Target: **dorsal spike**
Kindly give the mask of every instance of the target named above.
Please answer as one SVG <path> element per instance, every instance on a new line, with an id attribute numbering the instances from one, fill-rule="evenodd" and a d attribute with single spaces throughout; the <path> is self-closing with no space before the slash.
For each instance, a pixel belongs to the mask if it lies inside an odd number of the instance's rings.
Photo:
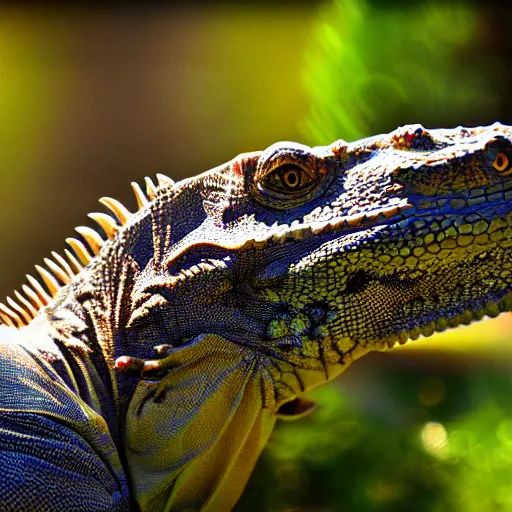
<path id="1" fill-rule="evenodd" d="M 24 325 L 26 325 L 23 321 L 18 315 L 18 314 L 6 306 L 2 303 L 0 303 L 0 311 L 4 313 L 6 315 L 14 322 L 15 326 L 20 327 Z"/>
<path id="2" fill-rule="evenodd" d="M 34 265 L 37 271 L 45 283 L 52 297 L 54 297 L 60 288 L 60 286 L 56 279 L 45 269 L 38 265 Z"/>
<path id="3" fill-rule="evenodd" d="M 8 315 L 5 314 L 0 311 L 0 317 L 4 323 L 5 325 L 13 327 L 17 327 L 17 326 Z"/>
<path id="4" fill-rule="evenodd" d="M 171 187 L 175 184 L 174 180 L 164 174 L 158 173 L 156 176 L 158 182 L 158 186 L 162 188 L 165 187 Z"/>
<path id="5" fill-rule="evenodd" d="M 70 278 L 68 274 L 52 260 L 48 258 L 45 258 L 44 261 L 45 263 L 48 267 L 53 273 L 61 282 L 61 283 L 66 284 L 70 281 Z"/>
<path id="6" fill-rule="evenodd" d="M 27 279 L 35 292 L 44 306 L 48 304 L 51 300 L 51 298 L 48 294 L 39 283 L 36 279 L 29 275 L 26 275 Z"/>
<path id="7" fill-rule="evenodd" d="M 151 178 L 147 177 L 145 177 L 146 189 L 147 195 L 151 201 L 152 200 L 156 197 L 156 187 Z"/>
<path id="8" fill-rule="evenodd" d="M 109 239 L 113 239 L 118 231 L 118 227 L 113 218 L 107 214 L 94 212 L 96 213 L 88 213 L 88 217 L 95 221 L 102 228 L 106 235 Z"/>
<path id="9" fill-rule="evenodd" d="M 17 303 L 10 297 L 7 297 L 6 299 L 9 305 L 14 310 L 20 315 L 25 324 L 28 324 L 32 319 L 31 315 L 22 307 Z"/>
<path id="10" fill-rule="evenodd" d="M 74 269 L 75 269 L 75 273 L 79 273 L 83 268 L 83 267 L 71 252 L 67 249 L 65 249 L 65 253 Z"/>
<path id="11" fill-rule="evenodd" d="M 71 278 L 75 275 L 73 271 L 66 260 L 60 255 L 56 252 L 54 251 L 53 250 L 52 255 L 56 261 L 68 276 Z"/>
<path id="12" fill-rule="evenodd" d="M 129 217 L 132 215 L 127 208 L 118 201 L 112 198 L 108 197 L 103 197 L 98 201 L 111 210 L 118 219 L 122 226 L 127 223 Z"/>
<path id="13" fill-rule="evenodd" d="M 80 226 L 75 228 L 75 229 L 84 239 L 88 244 L 90 248 L 95 255 L 99 253 L 100 250 L 103 245 L 104 241 L 98 233 L 94 230 L 88 227 L 84 226 Z"/>
<path id="14" fill-rule="evenodd" d="M 22 288 L 23 291 L 27 296 L 30 300 L 35 309 L 40 310 L 43 306 L 44 308 L 44 304 L 41 300 L 37 294 L 33 289 L 26 285 L 23 285 Z"/>
<path id="15" fill-rule="evenodd" d="M 147 198 L 140 187 L 137 182 L 131 182 L 131 186 L 137 201 L 138 208 L 139 210 L 149 203 Z"/>
<path id="16" fill-rule="evenodd" d="M 35 267 L 42 280 L 38 280 L 27 274 L 28 285 L 22 285 L 23 295 L 15 290 L 15 300 L 7 296 L 5 304 L 0 303 L 0 323 L 16 327 L 20 327 L 28 323 L 37 316 L 41 309 L 47 306 L 63 285 L 70 283 L 74 276 L 92 261 L 93 257 L 90 253 L 98 254 L 105 242 L 101 234 L 95 230 L 85 226 L 77 226 L 76 231 L 82 236 L 84 244 L 81 240 L 74 238 L 69 238 L 65 240 L 72 250 L 65 249 L 66 259 L 52 251 L 53 259 L 45 258 L 46 268 L 36 265 Z M 99 200 L 115 215 L 111 216 L 104 213 L 92 213 L 88 216 L 95 221 L 102 229 L 108 239 L 114 239 L 121 225 L 125 225 L 133 214 L 120 202 L 110 197 L 103 197 Z M 138 183 L 132 181 L 131 185 L 136 198 L 139 211 L 156 197 L 157 187 L 151 178 L 145 177 L 146 194 Z M 155 176 L 158 181 L 158 187 L 174 187 L 174 181 L 166 175 L 160 173 Z"/>
<path id="17" fill-rule="evenodd" d="M 31 302 L 21 295 L 21 293 L 17 291 L 14 292 L 18 300 L 24 305 L 26 309 L 30 314 L 33 319 L 37 316 L 37 309 L 33 306 Z"/>
<path id="18" fill-rule="evenodd" d="M 89 253 L 85 247 L 79 240 L 72 238 L 67 238 L 66 243 L 72 248 L 79 259 L 84 265 L 88 265 L 92 259 L 92 257 Z"/>

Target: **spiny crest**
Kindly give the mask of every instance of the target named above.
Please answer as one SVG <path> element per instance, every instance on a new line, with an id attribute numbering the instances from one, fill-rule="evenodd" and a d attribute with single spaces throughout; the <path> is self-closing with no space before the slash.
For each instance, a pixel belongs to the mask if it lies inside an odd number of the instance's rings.
<path id="1" fill-rule="evenodd" d="M 18 290 L 14 292 L 16 300 L 6 297 L 6 304 L 0 302 L 0 324 L 19 328 L 29 324 L 31 320 L 35 318 L 40 310 L 50 302 L 63 285 L 67 284 L 98 254 L 106 240 L 102 238 L 98 232 L 86 226 L 80 226 L 75 228 L 87 245 L 75 238 L 67 238 L 66 242 L 72 250 L 65 249 L 66 259 L 56 252 L 52 252 L 53 259 L 48 258 L 44 259 L 47 269 L 37 264 L 35 267 L 45 287 L 31 275 L 26 275 L 29 285 L 22 285 L 23 296 Z M 104 197 L 98 200 L 111 211 L 114 217 L 103 213 L 91 213 L 87 216 L 98 224 L 109 240 L 114 239 L 120 228 L 125 225 L 133 214 L 121 203 L 112 198 Z M 143 208 L 156 197 L 157 187 L 150 178 L 145 177 L 146 195 L 135 181 L 131 183 L 139 210 Z M 157 174 L 158 188 L 168 188 L 174 186 L 174 180 L 162 174 Z"/>

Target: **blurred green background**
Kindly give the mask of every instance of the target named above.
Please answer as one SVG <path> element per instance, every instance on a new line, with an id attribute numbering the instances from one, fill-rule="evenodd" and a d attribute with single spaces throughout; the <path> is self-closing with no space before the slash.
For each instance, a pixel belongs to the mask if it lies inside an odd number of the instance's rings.
<path id="1" fill-rule="evenodd" d="M 349 140 L 391 130 L 406 123 L 421 123 L 428 127 L 486 124 L 499 120 L 512 125 L 512 39 L 510 35 L 511 8 L 507 2 L 479 2 L 380 0 L 331 0 L 310 2 L 168 4 L 116 7 L 107 4 L 75 7 L 62 5 L 0 4 L 0 240 L 0 293 L 5 296 L 24 282 L 24 275 L 53 250 L 61 251 L 74 226 L 86 223 L 86 213 L 102 209 L 95 200 L 103 194 L 115 197 L 135 208 L 128 183 L 160 171 L 178 179 L 209 169 L 241 152 L 263 148 L 278 140 L 296 140 L 309 144 L 327 144 L 338 138 Z M 512 350 L 509 342 L 512 319 L 507 315 L 415 342 L 405 348 L 365 357 L 337 380 L 311 394 L 321 406 L 309 419 L 279 424 L 238 507 L 237 511 L 465 511 L 512 511 Z"/>

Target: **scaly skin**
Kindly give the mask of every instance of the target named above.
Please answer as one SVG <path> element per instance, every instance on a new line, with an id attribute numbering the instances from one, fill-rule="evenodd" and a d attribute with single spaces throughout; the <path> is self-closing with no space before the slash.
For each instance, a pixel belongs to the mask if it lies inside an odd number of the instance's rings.
<path id="1" fill-rule="evenodd" d="M 227 510 L 235 504 L 278 417 L 306 414 L 313 406 L 301 397 L 303 392 L 337 376 L 354 360 L 373 350 L 385 350 L 399 343 L 511 309 L 512 183 L 512 128 L 497 124 L 487 127 L 428 131 L 417 125 L 353 143 L 340 142 L 312 149 L 295 143 L 279 143 L 262 152 L 248 153 L 197 177 L 174 184 L 162 183 L 153 199 L 132 215 L 92 261 L 68 283 L 27 327 L 2 329 L 10 347 L 20 346 L 61 376 L 66 396 L 59 403 L 77 402 L 86 410 L 89 419 L 59 416 L 59 421 L 88 441 L 118 483 L 115 491 L 98 489 L 86 482 L 96 510 L 125 510 L 129 503 L 143 510 Z M 5 356 L 5 379 L 13 379 L 14 368 L 29 364 L 18 353 Z M 23 414 L 32 408 L 3 399 L 2 410 Z M 43 382 L 31 388 L 32 395 L 55 392 Z M 3 502 L 12 498 L 14 484 L 4 485 Z M 39 415 L 54 418 L 45 408 Z M 56 467 L 54 478 L 59 479 L 62 471 Z M 58 510 L 58 495 L 52 508 Z"/>

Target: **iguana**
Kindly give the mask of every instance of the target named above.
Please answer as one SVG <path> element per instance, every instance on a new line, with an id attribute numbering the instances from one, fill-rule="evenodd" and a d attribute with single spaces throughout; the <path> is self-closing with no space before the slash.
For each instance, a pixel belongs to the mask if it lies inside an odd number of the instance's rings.
<path id="1" fill-rule="evenodd" d="M 512 308 L 512 128 L 498 123 L 487 127 L 425 130 L 421 125 L 406 126 L 389 133 L 350 143 L 340 140 L 328 146 L 312 148 L 288 141 L 275 144 L 262 152 L 247 153 L 198 176 L 175 183 L 164 175 L 157 175 L 158 186 L 146 177 L 146 193 L 132 184 L 140 208 L 133 214 L 113 198 L 100 199 L 115 215 L 89 214 L 100 228 L 78 227 L 79 237 L 66 240 L 74 252 L 45 260 L 48 268 L 36 267 L 42 280 L 28 277 L 30 284 L 0 306 L 0 448 L 0 500 L 3 510 L 59 510 L 227 511 L 237 502 L 278 417 L 295 417 L 308 413 L 314 406 L 302 393 L 339 375 L 350 363 L 372 350 L 380 350 Z"/>

